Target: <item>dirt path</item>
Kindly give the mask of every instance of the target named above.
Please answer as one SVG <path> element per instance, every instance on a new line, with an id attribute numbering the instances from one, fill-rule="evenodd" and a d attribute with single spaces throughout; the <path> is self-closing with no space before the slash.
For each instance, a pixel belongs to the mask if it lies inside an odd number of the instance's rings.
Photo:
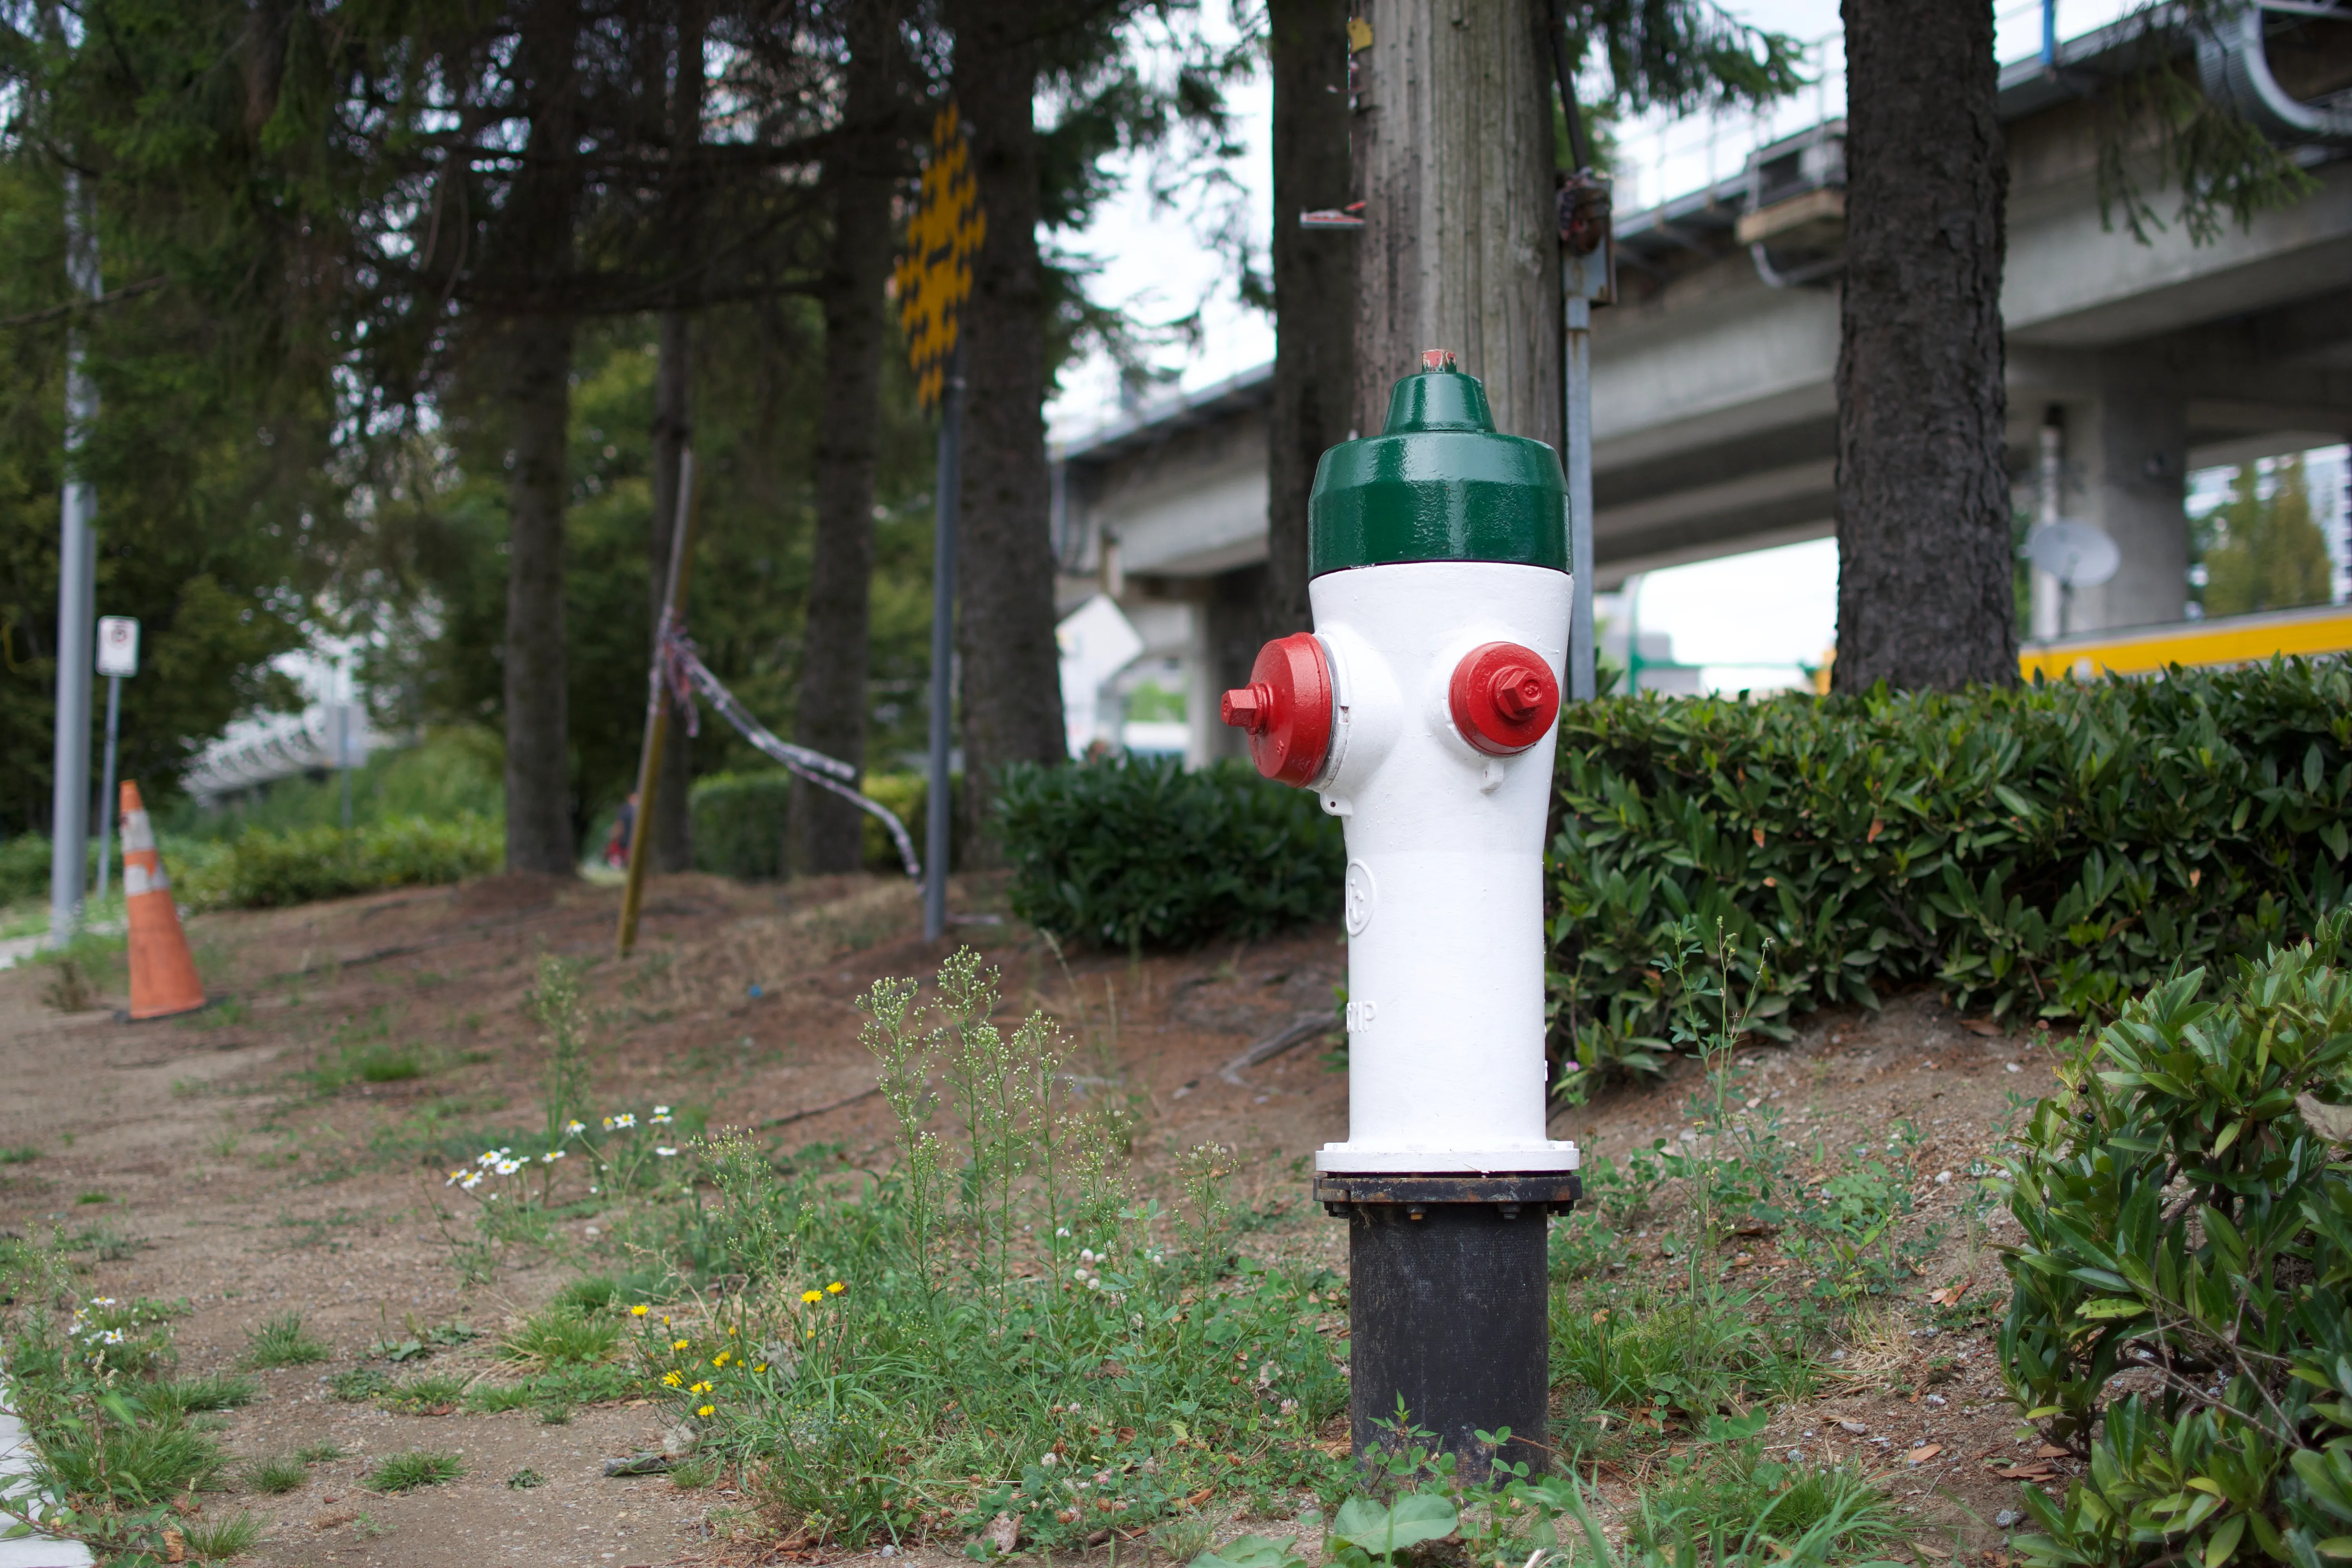
<path id="1" fill-rule="evenodd" d="M 242 1458 L 333 1443 L 349 1457 L 318 1464 L 294 1492 L 203 1497 L 207 1514 L 249 1509 L 269 1523 L 255 1565 L 614 1564 L 759 1560 L 742 1531 L 752 1501 L 724 1489 L 681 1490 L 665 1479 L 604 1479 L 603 1460 L 658 1445 L 653 1410 L 637 1403 L 583 1406 L 559 1426 L 527 1412 L 405 1415 L 332 1398 L 327 1380 L 362 1362 L 373 1341 L 455 1321 L 486 1332 L 428 1363 L 468 1378 L 493 1371 L 491 1334 L 583 1270 L 616 1266 L 592 1218 L 568 1226 L 551 1257 L 513 1259 L 484 1283 L 465 1284 L 440 1208 L 442 1173 L 481 1137 L 533 1123 L 542 1055 L 521 1005 L 541 953 L 582 961 L 599 1026 L 593 1082 L 599 1104 L 701 1106 L 716 1126 L 761 1127 L 791 1147 L 823 1139 L 861 1161 L 884 1154 L 885 1119 L 851 1001 L 881 975 L 929 975 L 947 949 L 924 945 L 905 885 L 850 878 L 776 889 L 684 876 L 653 889 L 638 959 L 611 961 L 612 891 L 520 878 L 289 910 L 199 917 L 190 933 L 220 1005 L 192 1019 L 136 1026 L 44 1008 L 39 964 L 0 975 L 0 1147 L 38 1153 L 0 1168 L 0 1229 L 28 1237 L 62 1228 L 93 1294 L 188 1299 L 176 1332 L 184 1373 L 233 1369 L 261 1320 L 291 1310 L 333 1349 L 325 1363 L 258 1373 L 263 1396 L 228 1417 L 225 1440 Z M 1345 1081 L 1312 1043 L 1230 1078 L 1222 1071 L 1249 1043 L 1330 1002 L 1345 957 L 1333 931 L 1129 964 L 1121 957 L 1061 964 L 1016 926 L 994 922 L 954 931 L 1003 967 L 1009 1004 L 1050 1005 L 1097 1064 L 1137 1092 L 1144 1178 L 1192 1145 L 1216 1140 L 1243 1152 L 1242 1196 L 1283 1211 L 1253 1245 L 1341 1263 L 1345 1232 L 1307 1201 L 1305 1157 L 1345 1132 Z M 2016 1040 L 1979 1037 L 1925 996 L 1872 1016 L 1816 1017 L 1791 1047 L 1752 1051 L 1751 1098 L 1780 1107 L 1788 1130 L 1835 1142 L 1909 1117 L 1927 1137 L 1920 1203 L 1947 1222 L 1967 1182 L 1934 1183 L 1983 1153 L 2008 1092 L 2039 1092 L 2049 1068 Z M 1895 1491 L 1941 1520 L 2014 1506 L 2015 1483 L 1987 1479 L 1979 1453 L 2017 1454 L 1984 1338 L 1947 1333 L 1932 1354 L 1893 1318 L 1879 1341 L 1853 1347 L 1853 1375 L 1775 1423 L 1774 1442 L 1891 1453 Z M 1555 1120 L 1555 1131 L 1613 1156 L 1682 1133 L 1692 1068 L 1661 1087 L 1617 1090 Z M 455 1483 L 387 1498 L 360 1489 L 368 1464 L 411 1447 L 459 1453 L 467 1473 Z M 1972 1302 L 2005 1296 L 1997 1264 L 1954 1227 L 1921 1289 L 1973 1269 Z M 418 1076 L 371 1083 L 355 1071 L 372 1052 L 413 1055 Z M 1964 1352 L 1914 1404 L 1928 1362 Z M 1777 1260 L 1761 1246 L 1748 1267 L 1768 1274 Z"/>

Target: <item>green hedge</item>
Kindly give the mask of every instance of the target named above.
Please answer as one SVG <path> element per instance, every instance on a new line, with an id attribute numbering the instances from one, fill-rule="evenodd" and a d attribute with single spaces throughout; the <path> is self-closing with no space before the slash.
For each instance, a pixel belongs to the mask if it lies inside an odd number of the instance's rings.
<path id="1" fill-rule="evenodd" d="M 2352 1556 L 2352 1169 L 2341 1149 L 2352 1127 L 2352 977 L 2344 966 L 2352 920 L 2324 919 L 2315 942 L 2235 965 L 2231 980 L 2217 986 L 2201 968 L 2154 989 L 2062 1068 L 2063 1091 L 2038 1103 L 2005 1173 L 2010 1208 L 2024 1235 L 2004 1256 L 2013 1291 L 1998 1345 L 2010 1394 L 2053 1437 L 2090 1461 L 2058 1505 L 2030 1485 L 2021 1493 L 2039 1531 L 2012 1542 L 2029 1562 L 2044 1565 L 2284 1562 L 2307 1568 Z"/>
<path id="2" fill-rule="evenodd" d="M 184 858 L 166 846 L 166 863 L 180 900 L 194 908 L 278 907 L 410 885 L 443 884 L 498 871 L 503 863 L 503 826 L 495 819 L 469 815 L 451 820 L 391 819 L 356 829 L 348 838 L 336 827 L 311 827 L 279 834 L 253 828 L 198 858 Z"/>
<path id="3" fill-rule="evenodd" d="M 2008 1016 L 2102 1021 L 2162 978 L 2298 936 L 2344 899 L 2352 789 L 2352 669 L 2342 661 L 2281 660 L 2236 671 L 2173 671 L 2163 679 L 1934 694 L 1766 700 L 1612 699 L 1566 711 L 1549 874 L 1554 1047 L 1589 1068 L 1654 1065 L 1676 1000 L 1668 963 L 1690 919 L 1711 936 L 1719 921 L 1752 973 L 1760 953 L 1766 971 L 1758 1027 L 1784 1034 L 1790 1015 L 1836 1001 L 1872 1005 L 1887 988 L 1933 980 L 1958 1007 Z"/>
<path id="4" fill-rule="evenodd" d="M 780 768 L 761 773 L 712 774 L 695 783 L 692 796 L 693 859 L 698 870 L 751 879 L 774 879 L 789 873 L 791 806 L 796 780 Z M 866 795 L 898 816 L 910 835 L 919 859 L 925 851 L 927 782 L 919 773 L 868 773 L 860 786 Z M 884 825 L 869 814 L 861 815 L 863 868 L 879 873 L 904 875 L 903 862 Z M 961 833 L 951 833 L 951 864 L 961 852 Z M 951 778 L 951 793 L 960 793 L 961 774 Z"/>
<path id="5" fill-rule="evenodd" d="M 1002 841 L 1013 872 L 1009 896 L 1015 915 L 1067 940 L 1116 948 L 1192 946 L 1219 936 L 1249 938 L 1338 913 L 1346 861 L 1340 824 L 1322 812 L 1313 793 L 1268 783 L 1244 763 L 1228 761 L 1189 773 L 1173 759 L 1121 758 L 1048 769 L 1024 763 L 1006 770 L 996 804 Z"/>
<path id="6" fill-rule="evenodd" d="M 697 870 L 748 879 L 774 879 L 787 873 L 786 846 L 793 777 L 780 768 L 748 773 L 719 773 L 696 780 L 691 789 L 691 837 L 693 862 Z"/>

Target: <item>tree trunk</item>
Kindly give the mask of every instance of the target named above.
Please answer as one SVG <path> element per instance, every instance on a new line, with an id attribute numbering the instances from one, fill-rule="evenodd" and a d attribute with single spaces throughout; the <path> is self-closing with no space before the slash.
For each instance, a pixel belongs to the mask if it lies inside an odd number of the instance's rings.
<path id="1" fill-rule="evenodd" d="M 569 374 L 574 325 L 561 305 L 571 273 L 575 171 L 568 153 L 574 141 L 577 84 L 572 53 L 577 16 L 562 0 L 541 8 L 525 32 L 524 89 L 531 97 L 530 160 L 514 184 L 500 240 L 532 298 L 549 302 L 541 311 L 509 317 L 505 329 L 506 415 L 510 429 L 509 584 L 503 669 L 506 736 L 507 864 L 509 870 L 572 875 L 575 870 L 568 732 L 567 664 L 564 626 L 564 533 L 568 483 Z"/>
<path id="2" fill-rule="evenodd" d="M 1841 563 L 1834 689 L 1863 692 L 1882 679 L 1895 689 L 1954 689 L 1973 681 L 2008 684 L 2017 674 L 2000 290 L 2003 261 L 2006 163 L 1995 107 L 1997 79 L 1991 13 L 1979 0 L 1843 0 L 1849 87 L 1846 256 L 1838 372 L 1837 532 Z"/>
<path id="3" fill-rule="evenodd" d="M 510 870 L 573 874 L 564 606 L 564 534 L 568 481 L 569 375 L 572 324 L 559 314 L 519 318 L 509 328 L 508 416 L 511 423 L 508 597 L 504 652 L 505 761 L 507 868 Z"/>
<path id="4" fill-rule="evenodd" d="M 1347 438 L 1353 392 L 1355 235 L 1301 230 L 1297 216 L 1304 210 L 1342 206 L 1351 199 L 1347 81 L 1349 0 L 1270 0 L 1269 49 L 1273 83 L 1274 226 L 1272 255 L 1277 331 L 1268 439 L 1268 563 L 1261 605 L 1262 635 L 1268 639 L 1307 628 L 1307 503 L 1316 468 L 1323 450 Z"/>
<path id="5" fill-rule="evenodd" d="M 974 863 L 992 863 L 992 806 L 1001 769 L 1013 762 L 1058 763 L 1066 747 L 1059 689 L 1043 401 L 1046 388 L 1046 310 L 1036 235 L 1040 207 L 1037 140 L 1032 118 L 1042 25 L 1036 0 L 949 0 L 948 19 L 956 39 L 953 81 L 960 108 L 971 128 L 978 191 L 987 223 L 960 339 L 966 383 L 958 597 L 968 842 Z"/>
<path id="6" fill-rule="evenodd" d="M 859 766 L 864 763 L 874 500 L 885 324 L 884 288 L 891 265 L 891 195 L 897 159 L 890 48 L 898 19 L 877 0 L 869 0 L 850 14 L 844 125 L 824 174 L 833 224 L 832 248 L 821 289 L 828 375 L 814 452 L 815 530 L 796 731 L 800 743 Z M 796 786 L 793 813 L 801 841 L 798 868 L 816 874 L 856 870 L 861 865 L 864 814 L 838 795 L 803 782 Z"/>
<path id="7" fill-rule="evenodd" d="M 678 300 L 660 315 L 652 473 L 654 507 L 649 549 L 650 634 L 657 636 L 671 553 L 678 520 L 683 455 L 692 440 L 691 317 Z M 673 159 L 663 203 L 680 273 L 695 253 L 698 210 L 695 153 L 700 140 L 705 93 L 703 23 L 700 5 L 689 3 L 678 6 L 678 38 L 669 123 Z M 692 869 L 691 820 L 692 745 L 682 723 L 670 724 L 649 824 L 641 821 L 641 830 L 649 831 L 653 870 L 673 873 Z"/>
<path id="8" fill-rule="evenodd" d="M 1371 47 L 1358 57 L 1357 168 L 1367 223 L 1358 234 L 1353 426 L 1367 436 L 1382 428 L 1393 382 L 1418 368 L 1422 350 L 1452 349 L 1462 370 L 1483 379 L 1499 431 L 1560 446 L 1563 422 L 1561 279 L 1554 195 L 1550 66 L 1540 6 L 1525 0 L 1371 0 Z"/>
<path id="9" fill-rule="evenodd" d="M 691 442 L 691 317 L 682 310 L 661 312 L 656 371 L 652 479 L 653 511 L 649 548 L 650 635 L 657 637 L 672 550 L 678 521 L 683 454 Z M 663 873 L 692 869 L 690 794 L 692 780 L 691 742 L 681 721 L 670 723 L 660 766 L 650 824 L 640 817 L 640 830 L 650 831 L 651 868 Z"/>

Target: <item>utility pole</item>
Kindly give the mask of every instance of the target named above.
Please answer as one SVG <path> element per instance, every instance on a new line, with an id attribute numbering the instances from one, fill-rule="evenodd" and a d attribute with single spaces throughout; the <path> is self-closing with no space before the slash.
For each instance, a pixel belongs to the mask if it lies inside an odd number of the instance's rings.
<path id="1" fill-rule="evenodd" d="M 1461 370 L 1483 381 L 1497 431 L 1557 445 L 1562 440 L 1562 314 L 1549 97 L 1553 72 L 1543 32 L 1546 13 L 1528 0 L 1370 0 L 1370 46 L 1358 53 L 1354 160 L 1364 205 L 1357 251 L 1353 427 L 1369 437 L 1383 428 L 1394 383 L 1418 368 L 1427 349 L 1453 350 Z"/>
<path id="2" fill-rule="evenodd" d="M 85 331 L 78 325 L 68 330 L 65 448 L 67 474 L 61 498 L 55 720 L 50 945 L 63 944 L 76 933 L 83 913 L 88 842 L 96 552 L 94 488 L 78 468 L 98 413 L 98 392 L 87 368 Z M 93 203 L 79 174 L 68 168 L 64 182 L 68 274 L 73 290 L 93 300 L 102 293 Z"/>

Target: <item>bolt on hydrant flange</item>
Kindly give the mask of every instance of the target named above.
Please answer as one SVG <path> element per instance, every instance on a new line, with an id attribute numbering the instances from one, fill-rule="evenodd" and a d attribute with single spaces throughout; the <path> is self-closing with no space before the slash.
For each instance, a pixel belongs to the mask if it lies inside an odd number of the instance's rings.
<path id="1" fill-rule="evenodd" d="M 1565 495 L 1557 456 L 1542 443 L 1496 433 L 1482 384 L 1440 350 L 1395 385 L 1384 432 L 1325 452 L 1310 498 L 1310 597 L 1316 629 L 1266 645 L 1246 687 L 1225 694 L 1223 720 L 1246 732 L 1252 760 L 1265 776 L 1314 790 L 1346 831 L 1345 922 L 1349 936 L 1349 1136 L 1317 1152 L 1316 1196 L 1350 1226 L 1351 1423 L 1357 1453 L 1385 1445 L 1398 1405 L 1474 1472 L 1489 1458 L 1475 1433 L 1510 1427 L 1509 1459 L 1543 1464 L 1548 1384 L 1545 1218 L 1580 1197 L 1576 1145 L 1547 1136 L 1541 853 L 1570 622 Z"/>

